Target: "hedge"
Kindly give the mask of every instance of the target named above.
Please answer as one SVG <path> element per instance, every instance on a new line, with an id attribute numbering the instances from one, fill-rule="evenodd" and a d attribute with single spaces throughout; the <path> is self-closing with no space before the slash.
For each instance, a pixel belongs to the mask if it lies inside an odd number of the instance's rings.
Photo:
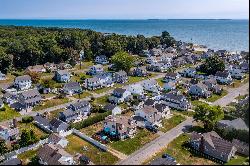
<path id="1" fill-rule="evenodd" d="M 78 130 L 89 126 L 104 120 L 105 118 L 106 117 L 112 114 L 112 111 L 108 111 L 103 113 L 98 113 L 98 114 L 92 117 L 87 118 L 87 119 L 80 122 L 75 123 L 70 125 L 71 128 L 74 128 Z"/>

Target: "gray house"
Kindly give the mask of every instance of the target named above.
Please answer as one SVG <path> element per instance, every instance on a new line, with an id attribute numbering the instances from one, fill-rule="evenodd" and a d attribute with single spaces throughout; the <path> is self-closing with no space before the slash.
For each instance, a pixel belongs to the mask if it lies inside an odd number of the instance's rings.
<path id="1" fill-rule="evenodd" d="M 244 130 L 249 131 L 249 127 L 246 124 L 241 118 L 236 118 L 238 119 L 230 120 L 222 120 L 218 122 L 217 123 L 217 127 L 229 130 L 235 129 L 236 130 Z"/>
<path id="2" fill-rule="evenodd" d="M 126 72 L 124 71 L 118 71 L 120 72 L 115 72 L 113 75 L 113 80 L 117 83 L 126 83 L 128 81 L 128 77 Z"/>
<path id="3" fill-rule="evenodd" d="M 68 129 L 69 125 L 66 123 L 58 119 L 54 118 L 49 122 L 50 129 L 54 132 L 55 132 L 59 133 L 64 132 Z"/>
<path id="4" fill-rule="evenodd" d="M 189 142 L 192 148 L 199 152 L 207 155 L 214 158 L 219 160 L 224 163 L 229 161 L 235 154 L 237 150 L 233 143 L 232 143 L 221 138 L 216 132 L 212 131 L 213 132 L 204 133 L 202 134 L 194 132 L 191 134 L 191 138 Z"/>
<path id="5" fill-rule="evenodd" d="M 19 90 L 25 90 L 30 88 L 32 84 L 31 77 L 28 75 L 22 75 L 24 76 L 19 76 L 14 79 L 14 86 Z"/>
<path id="6" fill-rule="evenodd" d="M 130 75 L 134 76 L 143 77 L 148 75 L 148 74 L 147 70 L 145 66 L 141 67 L 132 68 L 130 71 Z"/>
<path id="7" fill-rule="evenodd" d="M 60 71 L 56 71 L 55 74 L 54 79 L 59 82 L 69 82 L 70 80 L 71 75 L 70 74 L 67 70 L 58 70 Z"/>
<path id="8" fill-rule="evenodd" d="M 76 94 L 78 94 L 82 92 L 82 89 L 79 83 L 77 82 L 68 82 L 70 83 L 66 83 L 63 88 L 64 93 L 71 95 Z"/>
<path id="9" fill-rule="evenodd" d="M 101 88 L 101 84 L 100 80 L 96 77 L 92 77 L 94 78 L 89 78 L 85 79 L 85 88 L 89 90 L 94 90 L 100 88 Z"/>
<path id="10" fill-rule="evenodd" d="M 131 92 L 125 89 L 120 88 L 116 88 L 116 90 L 115 88 L 112 94 L 112 96 L 110 96 L 108 100 L 110 100 L 108 101 L 115 104 L 119 104 L 124 102 L 127 101 L 132 97 Z"/>
<path id="11" fill-rule="evenodd" d="M 206 85 L 202 83 L 200 83 L 196 84 L 191 85 L 191 88 L 190 86 L 188 93 L 191 95 L 201 97 L 207 98 L 211 96 L 211 92 L 209 91 L 207 86 Z"/>

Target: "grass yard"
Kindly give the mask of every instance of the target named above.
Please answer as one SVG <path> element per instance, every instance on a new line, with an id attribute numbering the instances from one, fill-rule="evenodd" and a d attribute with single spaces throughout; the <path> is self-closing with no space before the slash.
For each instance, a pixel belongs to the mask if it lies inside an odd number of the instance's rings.
<path id="1" fill-rule="evenodd" d="M 48 135 L 48 134 L 43 131 L 36 126 L 35 124 L 31 123 L 24 123 L 18 122 L 18 127 L 20 131 L 20 132 L 25 129 L 28 130 L 33 130 L 38 139 L 41 139 L 39 138 L 44 137 Z"/>
<path id="2" fill-rule="evenodd" d="M 59 109 L 54 111 L 49 112 L 49 116 L 48 119 L 51 120 L 54 118 L 57 118 L 59 113 L 59 112 L 63 112 L 65 110 L 63 109 Z"/>
<path id="3" fill-rule="evenodd" d="M 56 95 L 57 94 L 49 93 L 47 94 L 42 94 L 41 96 L 45 98 L 45 99 L 48 98 L 55 97 Z"/>
<path id="4" fill-rule="evenodd" d="M 83 92 L 82 94 L 78 94 L 72 96 L 77 99 L 81 99 L 91 96 L 91 93 L 84 91 L 86 92 Z"/>
<path id="5" fill-rule="evenodd" d="M 189 139 L 189 136 L 186 134 L 182 134 L 171 142 L 168 146 L 164 148 L 154 156 L 150 159 L 144 162 L 144 164 L 146 164 L 155 159 L 159 157 L 163 154 L 166 153 L 170 155 L 176 159 L 177 163 L 181 164 L 182 165 L 213 165 L 217 164 L 212 161 L 195 155 L 190 152 L 182 147 L 182 144 Z"/>
<path id="6" fill-rule="evenodd" d="M 48 108 L 59 105 L 69 102 L 70 102 L 70 99 L 66 98 L 62 98 L 64 99 L 54 99 L 48 100 L 44 102 L 40 105 L 34 107 L 32 111 L 37 111 Z"/>
<path id="7" fill-rule="evenodd" d="M 122 84 L 116 84 L 112 87 L 107 87 L 99 89 L 94 90 L 93 92 L 99 94 L 109 91 L 109 90 L 117 88 L 122 87 Z"/>
<path id="8" fill-rule="evenodd" d="M 97 98 L 96 98 L 94 102 L 96 104 L 104 105 L 108 103 L 108 97 L 110 96 L 105 96 Z"/>
<path id="9" fill-rule="evenodd" d="M 246 77 L 242 80 L 236 80 L 235 78 L 232 84 L 227 87 L 231 88 L 237 88 L 243 85 L 244 84 L 248 83 L 249 81 L 249 74 L 246 74 Z"/>
<path id="10" fill-rule="evenodd" d="M 19 113 L 13 109 L 8 106 L 9 105 L 4 105 L 5 111 L 0 111 L 0 122 L 6 120 L 13 119 L 13 118 L 21 116 L 20 113 Z"/>
<path id="11" fill-rule="evenodd" d="M 161 126 L 160 131 L 165 132 L 166 132 L 173 128 L 184 121 L 186 118 L 184 116 L 180 115 L 173 115 L 171 118 L 167 119 L 163 119 L 162 122 L 162 128 Z"/>
<path id="12" fill-rule="evenodd" d="M 199 105 L 202 104 L 207 104 L 207 103 L 197 100 L 191 100 L 191 104 L 193 108 L 194 108 Z"/>
<path id="13" fill-rule="evenodd" d="M 6 80 L 0 80 L 0 84 L 3 83 L 9 83 L 13 82 L 13 81 L 15 77 L 14 75 L 8 74 L 6 76 Z"/>
<path id="14" fill-rule="evenodd" d="M 142 80 L 146 79 L 146 77 L 139 77 L 133 76 L 129 76 L 128 78 L 128 82 L 125 84 L 130 84 L 138 82 Z"/>
<path id="15" fill-rule="evenodd" d="M 110 165 L 116 163 L 118 160 L 118 158 L 110 153 L 101 151 L 96 147 L 80 138 L 74 135 L 70 135 L 66 137 L 69 142 L 68 145 L 65 149 L 66 151 L 72 155 L 74 155 L 77 153 L 83 154 L 87 156 L 94 164 L 101 165 Z M 87 150 L 83 149 L 85 146 Z"/>
<path id="16" fill-rule="evenodd" d="M 211 94 L 213 95 L 206 100 L 209 102 L 214 102 L 219 99 L 227 95 L 229 93 L 225 90 L 223 90 L 221 95 L 213 94 Z"/>
<path id="17" fill-rule="evenodd" d="M 233 158 L 227 163 L 224 165 L 249 165 L 249 161 L 248 157 L 246 157 L 237 155 Z"/>
<path id="18" fill-rule="evenodd" d="M 82 62 L 81 67 L 80 69 L 80 64 L 77 64 L 74 68 L 78 70 L 85 69 L 87 69 L 91 66 L 95 64 L 91 61 L 87 62 Z"/>
<path id="19" fill-rule="evenodd" d="M 129 138 L 123 141 L 121 140 L 110 143 L 108 144 L 113 148 L 121 152 L 128 155 L 134 152 L 139 149 L 144 145 L 147 143 L 148 143 L 158 137 L 159 135 L 153 133 L 145 129 L 139 129 L 138 128 L 137 133 L 134 138 Z"/>
<path id="20" fill-rule="evenodd" d="M 249 95 L 247 94 L 245 95 L 241 95 L 235 98 L 235 99 L 240 100 L 244 99 Z"/>
<path id="21" fill-rule="evenodd" d="M 23 153 L 17 155 L 17 159 L 18 158 L 22 161 L 22 165 L 27 165 L 33 157 L 35 157 L 37 153 L 38 149 L 34 150 L 30 150 Z"/>
<path id="22" fill-rule="evenodd" d="M 156 80 L 161 87 L 163 87 L 164 83 L 162 80 L 162 78 L 158 78 L 160 79 L 156 79 Z"/>
<path id="23" fill-rule="evenodd" d="M 91 136 L 99 131 L 103 129 L 103 122 L 101 122 L 103 121 L 99 122 L 85 128 L 82 128 L 80 131 L 85 134 L 89 136 Z"/>

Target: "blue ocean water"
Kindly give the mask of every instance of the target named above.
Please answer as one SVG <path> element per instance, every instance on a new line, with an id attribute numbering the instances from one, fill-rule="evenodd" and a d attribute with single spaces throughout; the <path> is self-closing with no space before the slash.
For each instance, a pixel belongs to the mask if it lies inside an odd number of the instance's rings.
<path id="1" fill-rule="evenodd" d="M 162 31 L 167 31 L 178 40 L 180 40 L 188 42 L 192 42 L 205 45 L 215 50 L 220 49 L 226 49 L 232 51 L 239 51 L 243 50 L 248 51 L 249 49 L 249 20 L 212 20 L 208 19 L 200 20 L 177 20 L 171 19 L 169 20 L 0 20 L 0 25 L 32 26 L 47 27 L 79 28 L 84 29 L 90 29 L 101 32 L 114 33 L 129 35 L 134 35 L 141 34 L 147 36 L 160 35 Z"/>

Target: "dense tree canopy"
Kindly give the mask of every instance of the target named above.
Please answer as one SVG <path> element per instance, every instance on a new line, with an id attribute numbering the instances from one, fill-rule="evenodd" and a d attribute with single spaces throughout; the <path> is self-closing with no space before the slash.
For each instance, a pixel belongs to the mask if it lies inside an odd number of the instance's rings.
<path id="1" fill-rule="evenodd" d="M 223 60 L 217 56 L 213 56 L 208 58 L 207 58 L 204 64 L 201 65 L 199 70 L 209 75 L 212 74 L 212 75 L 216 74 L 217 71 L 223 71 L 225 69 L 225 65 Z"/>
<path id="2" fill-rule="evenodd" d="M 111 62 L 114 64 L 115 68 L 115 69 L 119 70 L 123 70 L 127 72 L 129 71 L 131 67 L 133 67 L 134 58 L 126 52 L 119 52 L 117 53 L 112 57 Z"/>
<path id="3" fill-rule="evenodd" d="M 152 48 L 162 43 L 162 44 L 173 45 L 175 40 L 170 36 L 168 32 L 164 32 L 161 36 L 156 36 L 147 38 L 142 35 L 133 36 L 129 36 L 113 34 L 104 34 L 90 30 L 72 29 L 50 28 L 17 27 L 15 26 L 0 26 L 0 69 L 2 72 L 6 72 L 13 67 L 19 69 L 19 68 L 23 69 L 30 65 L 43 64 L 47 62 L 55 62 L 53 63 L 67 62 L 72 64 L 79 59 L 79 54 L 81 50 L 84 50 L 85 56 L 88 60 L 94 59 L 97 55 L 104 54 L 111 58 L 116 52 L 125 51 L 134 54 L 139 54 L 142 50 Z"/>
<path id="4" fill-rule="evenodd" d="M 193 117 L 195 121 L 199 121 L 203 123 L 204 125 L 204 129 L 208 130 L 212 130 L 217 122 L 223 119 L 224 117 L 224 113 L 223 109 L 219 106 L 211 106 L 207 104 L 201 104 L 196 107 L 194 116 Z"/>

